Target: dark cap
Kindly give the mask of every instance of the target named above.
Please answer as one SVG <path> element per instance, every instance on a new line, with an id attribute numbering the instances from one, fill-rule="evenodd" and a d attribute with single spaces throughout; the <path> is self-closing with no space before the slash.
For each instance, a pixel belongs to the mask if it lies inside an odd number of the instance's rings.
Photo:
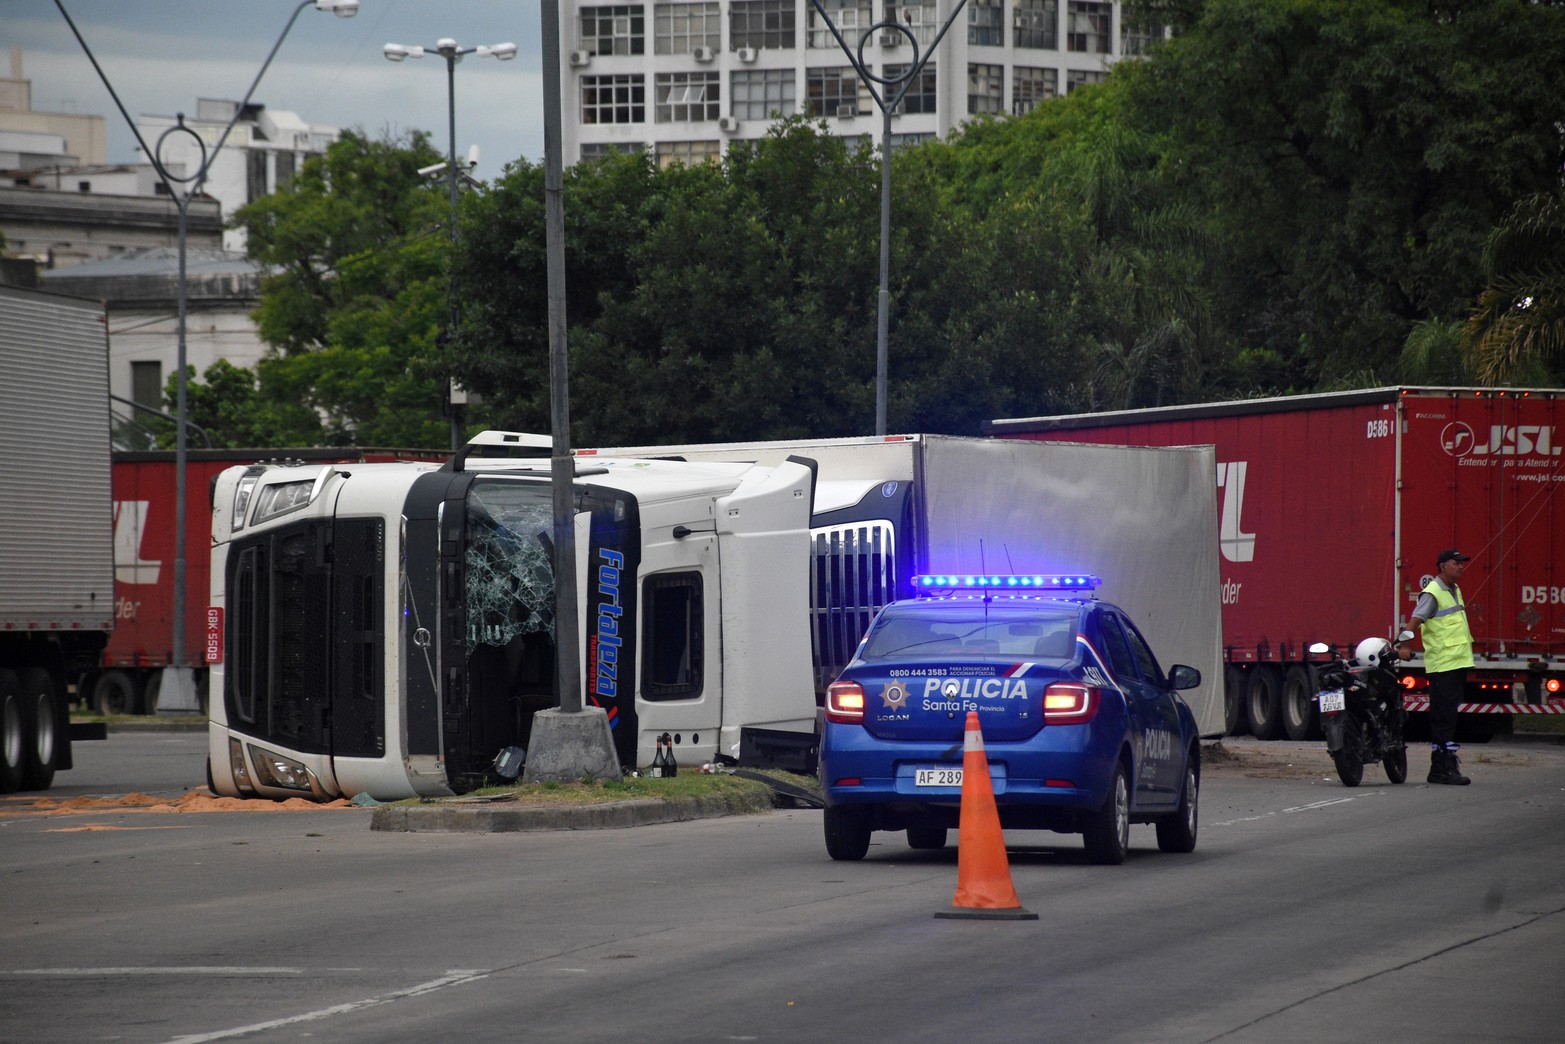
<path id="1" fill-rule="evenodd" d="M 1470 560 L 1470 557 L 1461 553 L 1455 549 L 1448 549 L 1439 554 L 1437 560 L 1437 568 L 1444 565 L 1447 561 L 1466 562 Z"/>

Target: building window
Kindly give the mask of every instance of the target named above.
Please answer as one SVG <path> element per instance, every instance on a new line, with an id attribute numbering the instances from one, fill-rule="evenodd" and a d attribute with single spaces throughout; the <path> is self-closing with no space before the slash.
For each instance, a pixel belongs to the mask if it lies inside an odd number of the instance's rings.
<path id="1" fill-rule="evenodd" d="M 648 577 L 643 586 L 642 697 L 649 700 L 694 699 L 702 694 L 704 647 L 704 605 L 701 573 L 689 572 Z"/>
<path id="2" fill-rule="evenodd" d="M 870 113 L 870 99 L 867 86 L 860 81 L 853 67 L 813 68 L 807 70 L 807 88 L 806 111 L 808 115 L 829 117 L 863 115 Z"/>
<path id="3" fill-rule="evenodd" d="M 874 22 L 872 0 L 822 0 L 822 6 L 850 45 L 856 45 L 859 35 Z M 808 46 L 812 48 L 838 48 L 838 43 L 818 11 L 811 3 L 808 15 L 809 38 Z"/>
<path id="4" fill-rule="evenodd" d="M 1014 42 L 1017 47 L 1054 50 L 1058 48 L 1058 0 L 1015 0 L 1014 19 Z"/>
<path id="5" fill-rule="evenodd" d="M 1079 87 L 1089 84 L 1103 83 L 1107 75 L 1104 71 L 1069 70 L 1067 76 L 1067 94 Z"/>
<path id="6" fill-rule="evenodd" d="M 1012 115 L 1021 116 L 1032 111 L 1038 103 L 1058 96 L 1058 74 L 1055 68 L 1034 68 L 1017 66 L 1012 68 Z"/>
<path id="7" fill-rule="evenodd" d="M 719 119 L 721 114 L 720 95 L 720 74 L 715 71 L 695 73 L 658 73 L 655 80 L 656 102 L 655 122 L 695 122 Z"/>
<path id="8" fill-rule="evenodd" d="M 893 153 L 904 147 L 915 146 L 934 139 L 938 136 L 931 132 L 917 132 L 915 133 L 893 133 L 890 137 L 889 142 L 890 148 Z"/>
<path id="9" fill-rule="evenodd" d="M 968 43 L 975 45 L 1000 46 L 1004 44 L 1003 20 L 1004 0 L 970 0 L 967 6 L 968 14 Z"/>
<path id="10" fill-rule="evenodd" d="M 797 108 L 795 71 L 791 69 L 774 70 L 734 71 L 731 81 L 731 115 L 741 120 L 769 120 L 776 116 L 792 116 Z"/>
<path id="11" fill-rule="evenodd" d="M 716 2 L 699 2 L 695 3 L 664 3 L 655 5 L 655 54 L 690 54 L 698 47 L 707 47 L 715 51 L 721 49 L 722 22 L 720 4 Z"/>
<path id="12" fill-rule="evenodd" d="M 968 114 L 1000 113 L 1004 111 L 1003 79 L 1004 67 L 998 64 L 968 63 Z"/>
<path id="13" fill-rule="evenodd" d="M 907 88 L 907 92 L 898 105 L 893 115 L 935 114 L 937 99 L 936 70 L 933 63 L 927 63 Z M 905 73 L 909 65 L 886 65 L 883 73 L 889 80 Z M 887 86 L 886 92 L 891 93 L 902 89 L 904 85 L 899 83 L 894 86 Z"/>
<path id="14" fill-rule="evenodd" d="M 1162 26 L 1147 26 L 1126 18 L 1122 11 L 1121 22 L 1121 45 L 1120 52 L 1122 56 L 1145 55 L 1153 43 L 1163 41 L 1164 33 Z"/>
<path id="15" fill-rule="evenodd" d="M 131 361 L 131 398 L 136 404 L 155 410 L 162 410 L 162 377 L 160 361 Z"/>
<path id="16" fill-rule="evenodd" d="M 91 193 L 91 181 L 79 181 L 77 187 L 79 193 Z"/>
<path id="17" fill-rule="evenodd" d="M 579 14 L 581 49 L 595 55 L 644 55 L 644 5 L 639 5 L 581 7 Z"/>
<path id="18" fill-rule="evenodd" d="M 630 154 L 644 151 L 646 145 L 641 142 L 612 142 L 608 143 L 583 143 L 580 147 L 580 160 L 585 161 L 596 160 L 609 155 L 622 154 Z"/>
<path id="19" fill-rule="evenodd" d="M 691 165 L 703 162 L 714 162 L 720 158 L 721 146 L 717 140 L 707 141 L 674 141 L 658 142 L 656 146 L 655 157 L 658 167 L 664 169 L 676 164 Z"/>
<path id="20" fill-rule="evenodd" d="M 1108 2 L 1095 2 L 1091 0 L 1069 0 L 1067 8 L 1067 32 L 1068 50 L 1074 52 L 1109 54 L 1111 47 L 1111 33 L 1112 4 Z"/>
<path id="21" fill-rule="evenodd" d="M 287 187 L 291 182 L 294 176 L 296 168 L 296 155 L 291 151 L 278 151 L 276 155 L 276 182 L 279 192 Z"/>
<path id="22" fill-rule="evenodd" d="M 796 45 L 796 8 L 794 0 L 733 0 L 730 9 L 730 47 L 736 50 L 740 48 L 763 49 L 793 49 Z"/>
<path id="23" fill-rule="evenodd" d="M 250 149 L 245 153 L 247 202 L 252 202 L 270 193 L 267 176 L 268 153 L 261 149 Z"/>
<path id="24" fill-rule="evenodd" d="M 582 101 L 582 124 L 620 124 L 645 122 L 645 92 L 644 77 L 638 73 L 611 75 L 585 76 L 581 79 Z"/>
<path id="25" fill-rule="evenodd" d="M 941 22 L 938 16 L 936 5 L 932 0 L 906 0 L 900 4 L 895 0 L 886 0 L 886 17 L 902 23 L 910 29 L 921 48 L 925 48 L 932 43 L 939 30 Z M 901 42 L 907 39 L 900 34 L 895 34 Z"/>

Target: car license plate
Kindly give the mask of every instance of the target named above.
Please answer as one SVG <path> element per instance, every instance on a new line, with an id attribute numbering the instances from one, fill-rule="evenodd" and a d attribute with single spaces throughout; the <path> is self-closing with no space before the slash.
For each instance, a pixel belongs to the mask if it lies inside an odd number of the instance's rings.
<path id="1" fill-rule="evenodd" d="M 1345 711 L 1345 695 L 1342 689 L 1337 690 L 1328 690 L 1320 692 L 1319 697 L 1320 711 L 1324 713 Z"/>
<path id="2" fill-rule="evenodd" d="M 917 769 L 915 773 L 915 787 L 958 787 L 962 786 L 963 770 L 959 768 L 935 768 L 933 769 Z"/>

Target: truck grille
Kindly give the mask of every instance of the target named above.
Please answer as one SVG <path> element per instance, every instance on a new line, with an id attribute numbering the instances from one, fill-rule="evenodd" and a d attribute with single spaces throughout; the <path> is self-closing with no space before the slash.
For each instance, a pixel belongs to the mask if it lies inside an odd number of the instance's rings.
<path id="1" fill-rule="evenodd" d="M 888 520 L 856 523 L 813 530 L 813 557 L 811 578 L 812 638 L 817 693 L 823 692 L 848 662 L 875 614 L 895 597 L 896 567 L 894 528 Z"/>

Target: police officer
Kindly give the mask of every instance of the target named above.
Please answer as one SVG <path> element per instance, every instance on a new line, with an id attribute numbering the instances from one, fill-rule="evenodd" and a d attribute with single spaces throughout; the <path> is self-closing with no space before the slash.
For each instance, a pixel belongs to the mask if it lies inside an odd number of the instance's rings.
<path id="1" fill-rule="evenodd" d="M 1412 614 L 1413 624 L 1421 629 L 1424 648 L 1424 668 L 1429 684 L 1431 743 L 1431 763 L 1427 779 L 1430 784 L 1467 785 L 1472 781 L 1461 773 L 1454 739 L 1458 706 L 1464 693 L 1467 671 L 1473 667 L 1472 639 L 1458 582 L 1466 568 L 1470 557 L 1454 549 L 1447 549 L 1437 556 L 1437 575 L 1423 589 Z"/>

